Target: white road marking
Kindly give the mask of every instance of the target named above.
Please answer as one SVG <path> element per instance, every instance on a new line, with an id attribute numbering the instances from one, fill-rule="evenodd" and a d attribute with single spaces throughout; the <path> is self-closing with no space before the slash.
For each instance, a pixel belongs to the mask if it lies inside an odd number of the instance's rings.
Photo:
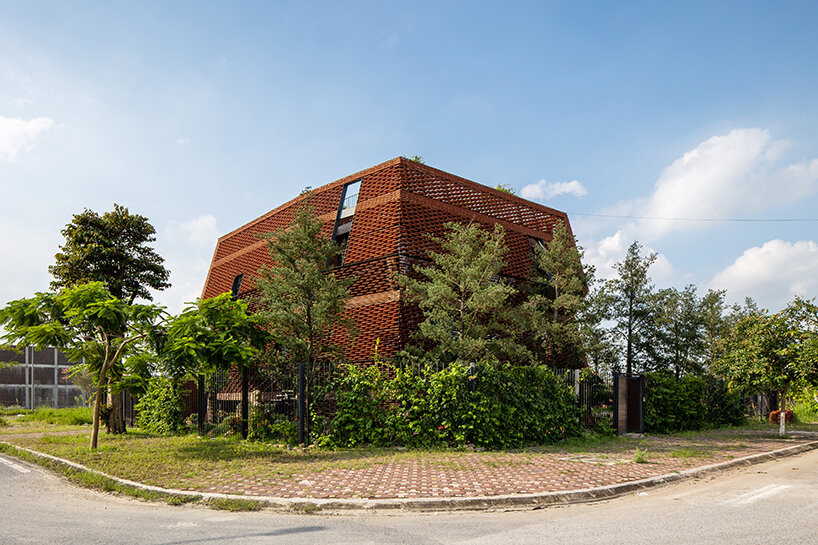
<path id="1" fill-rule="evenodd" d="M 789 488 L 789 485 L 769 485 L 721 502 L 724 504 L 745 505 L 773 495 L 781 492 Z"/>
<path id="2" fill-rule="evenodd" d="M 5 458 L 0 455 L 0 462 L 17 471 L 21 473 L 29 473 L 30 471 L 29 469 L 24 467 Z"/>

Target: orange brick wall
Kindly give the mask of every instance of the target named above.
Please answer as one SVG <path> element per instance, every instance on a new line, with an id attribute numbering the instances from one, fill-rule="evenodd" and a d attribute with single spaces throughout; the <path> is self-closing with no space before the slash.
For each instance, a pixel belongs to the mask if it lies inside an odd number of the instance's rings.
<path id="1" fill-rule="evenodd" d="M 357 323 L 357 336 L 338 340 L 344 344 L 346 356 L 351 362 L 371 360 L 376 339 L 380 339 L 379 352 L 382 357 L 391 357 L 405 344 L 421 316 L 416 307 L 402 303 L 394 277 L 397 271 L 406 272 L 409 264 L 427 259 L 427 251 L 438 249 L 429 234 L 440 236 L 445 233 L 444 224 L 449 221 L 478 223 L 491 230 L 497 222 L 505 228 L 509 251 L 502 274 L 517 278 L 527 278 L 533 265 L 528 235 L 548 241 L 554 226 L 560 219 L 570 228 L 567 216 L 561 212 L 403 158 L 397 158 L 313 190 L 309 202 L 315 212 L 324 222 L 322 234 L 330 238 L 345 183 L 362 180 L 343 266 L 335 269 L 335 274 L 355 278 L 347 313 Z M 206 298 L 230 291 L 235 275 L 245 274 L 240 293 L 241 297 L 253 297 L 254 279 L 259 268 L 270 263 L 266 242 L 259 235 L 288 226 L 305 199 L 302 195 L 220 238 L 217 244 L 202 296 Z"/>

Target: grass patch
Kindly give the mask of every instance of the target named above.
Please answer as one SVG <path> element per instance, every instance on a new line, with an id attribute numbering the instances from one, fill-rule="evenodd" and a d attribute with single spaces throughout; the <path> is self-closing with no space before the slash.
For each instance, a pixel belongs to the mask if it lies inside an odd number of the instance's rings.
<path id="1" fill-rule="evenodd" d="M 647 448 L 643 449 L 637 448 L 634 457 L 634 463 L 648 463 L 647 456 Z"/>
<path id="2" fill-rule="evenodd" d="M 633 438 L 624 437 L 613 434 L 588 433 L 577 437 L 570 437 L 552 446 L 546 447 L 542 450 L 549 451 L 560 451 L 573 453 L 600 450 L 622 445 L 633 441 Z"/>
<path id="3" fill-rule="evenodd" d="M 5 427 L 9 425 L 7 421 L 4 418 L 0 417 L 0 427 Z"/>
<path id="4" fill-rule="evenodd" d="M 206 501 L 206 503 L 209 507 L 216 510 L 224 510 L 233 512 L 248 511 L 259 511 L 266 506 L 266 502 L 249 499 L 223 498 L 211 498 Z"/>
<path id="5" fill-rule="evenodd" d="M 87 407 L 80 407 L 56 409 L 43 407 L 39 408 L 22 415 L 18 420 L 22 422 L 37 422 L 54 425 L 84 425 L 92 423 L 93 415 L 92 409 Z"/>
<path id="6" fill-rule="evenodd" d="M 31 412 L 30 410 L 17 406 L 0 406 L 0 416 L 15 416 L 19 414 L 27 414 Z"/>

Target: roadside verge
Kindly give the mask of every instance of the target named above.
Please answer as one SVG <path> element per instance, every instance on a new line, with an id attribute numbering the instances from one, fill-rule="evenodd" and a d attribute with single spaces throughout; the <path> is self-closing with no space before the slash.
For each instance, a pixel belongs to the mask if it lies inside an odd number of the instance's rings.
<path id="1" fill-rule="evenodd" d="M 513 494 L 486 496 L 418 498 L 351 499 L 287 498 L 264 496 L 255 496 L 182 490 L 153 486 L 112 476 L 65 459 L 1 441 L 0 452 L 55 470 L 76 484 L 108 492 L 117 492 L 152 501 L 163 501 L 175 505 L 200 502 L 217 509 L 240 510 L 255 510 L 266 508 L 289 512 L 312 513 L 323 511 L 370 511 L 374 510 L 413 511 L 481 510 L 498 509 L 529 509 L 555 505 L 589 502 L 613 498 L 641 490 L 739 467 L 752 465 L 798 454 L 818 448 L 817 440 L 771 451 L 648 478 L 595 487 L 530 494 Z"/>

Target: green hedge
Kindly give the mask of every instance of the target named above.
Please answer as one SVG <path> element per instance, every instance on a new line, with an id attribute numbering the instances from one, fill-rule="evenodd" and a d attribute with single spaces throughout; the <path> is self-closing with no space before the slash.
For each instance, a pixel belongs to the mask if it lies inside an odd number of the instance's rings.
<path id="1" fill-rule="evenodd" d="M 646 384 L 645 425 L 646 431 L 654 433 L 669 433 L 742 424 L 745 418 L 740 395 L 729 391 L 724 382 L 712 377 L 685 376 L 677 380 L 673 374 L 665 372 L 656 372 L 646 374 Z"/>
<path id="2" fill-rule="evenodd" d="M 324 430 L 335 444 L 342 446 L 367 445 L 381 446 L 398 445 L 411 447 L 460 446 L 469 444 L 493 449 L 512 448 L 555 441 L 578 433 L 578 416 L 575 398 L 565 383 L 545 366 L 516 367 L 507 365 L 481 363 L 476 365 L 474 378 L 469 376 L 470 366 L 455 362 L 441 371 L 396 369 L 384 364 L 366 368 L 350 365 L 331 388 L 337 408 Z M 470 388 L 470 377 L 475 387 Z"/>
<path id="3" fill-rule="evenodd" d="M 184 409 L 181 391 L 175 383 L 167 378 L 157 376 L 150 379 L 146 393 L 142 395 L 135 407 L 137 414 L 136 421 L 139 428 L 152 433 L 161 434 L 170 434 L 179 431 L 184 425 Z"/>

